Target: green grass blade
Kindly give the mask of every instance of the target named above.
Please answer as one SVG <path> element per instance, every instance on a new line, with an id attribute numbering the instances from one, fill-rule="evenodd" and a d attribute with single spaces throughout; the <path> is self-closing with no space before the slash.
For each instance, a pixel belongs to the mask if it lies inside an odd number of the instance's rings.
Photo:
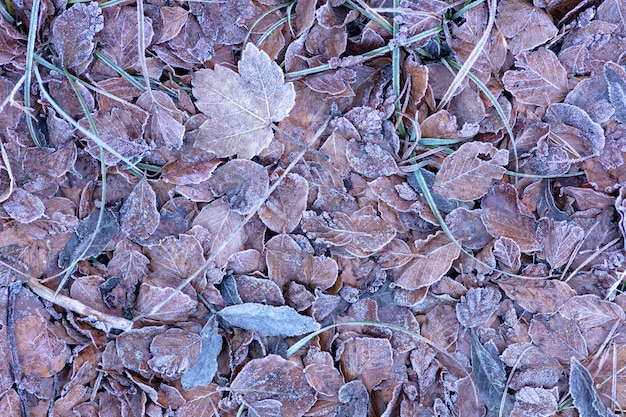
<path id="1" fill-rule="evenodd" d="M 266 17 L 276 11 L 282 8 L 291 6 L 296 3 L 293 1 L 291 2 L 287 2 L 276 5 L 266 11 L 257 18 L 250 27 L 247 32 L 243 42 L 243 47 L 247 44 L 252 33 L 255 27 Z"/>
<path id="2" fill-rule="evenodd" d="M 31 81 L 33 70 L 34 51 L 38 26 L 40 7 L 40 0 L 33 0 L 31 12 L 26 54 L 25 74 L 24 93 L 24 104 L 27 109 L 31 109 L 31 103 L 30 99 L 31 91 Z M 42 145 L 38 137 L 33 124 L 32 115 L 27 113 L 25 116 L 29 133 L 36 147 L 40 148 Z"/>
<path id="3" fill-rule="evenodd" d="M 94 51 L 94 56 L 95 56 L 115 71 L 122 77 L 128 81 L 132 84 L 142 92 L 146 92 L 146 88 L 138 81 L 132 76 L 125 71 L 109 59 L 98 51 Z"/>
<path id="4" fill-rule="evenodd" d="M 347 0 L 346 3 L 348 6 L 358 11 L 369 19 L 373 21 L 384 29 L 388 32 L 394 34 L 394 27 L 385 19 L 373 10 L 369 10 L 351 0 Z M 394 8 L 398 7 L 394 3 Z"/>

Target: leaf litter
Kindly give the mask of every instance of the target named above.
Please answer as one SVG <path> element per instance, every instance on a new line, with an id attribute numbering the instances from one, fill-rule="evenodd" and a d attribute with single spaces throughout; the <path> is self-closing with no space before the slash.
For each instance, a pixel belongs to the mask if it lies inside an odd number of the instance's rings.
<path id="1" fill-rule="evenodd" d="M 218 3 L 118 3 L 8 2 L 0 8 L 0 306 L 0 407 L 6 415 L 37 415 L 48 409 L 56 415 L 357 416 L 474 415 L 531 416 L 609 416 L 626 408 L 626 341 L 624 337 L 626 146 L 624 139 L 626 75 L 621 54 L 626 46 L 623 2 L 489 1 L 462 4 L 438 1 L 245 1 Z"/>

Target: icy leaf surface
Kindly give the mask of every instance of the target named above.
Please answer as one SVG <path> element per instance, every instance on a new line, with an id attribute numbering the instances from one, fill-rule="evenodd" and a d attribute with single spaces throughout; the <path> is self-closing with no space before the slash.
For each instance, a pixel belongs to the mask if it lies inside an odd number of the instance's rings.
<path id="1" fill-rule="evenodd" d="M 259 209 L 258 214 L 265 225 L 271 230 L 278 233 L 291 233 L 297 226 L 306 207 L 306 200 L 309 190 L 309 184 L 304 178 L 296 174 L 288 174 L 278 187 L 269 197 Z"/>
<path id="2" fill-rule="evenodd" d="M 615 107 L 615 118 L 621 123 L 626 122 L 626 112 L 625 108 L 626 104 L 626 72 L 621 66 L 611 62 L 607 62 L 604 67 L 604 73 L 608 87 L 609 96 L 611 104 Z"/>
<path id="3" fill-rule="evenodd" d="M 472 373 L 479 393 L 489 410 L 499 409 L 501 404 L 503 395 L 505 394 L 506 374 L 502 363 L 497 353 L 497 349 L 493 343 L 489 341 L 484 347 L 480 342 L 475 334 L 471 333 L 471 347 Z M 505 400 L 505 408 L 511 400 L 508 394 Z"/>
<path id="4" fill-rule="evenodd" d="M 456 312 L 460 323 L 466 327 L 473 328 L 481 325 L 495 312 L 501 299 L 501 293 L 492 286 L 481 288 L 472 288 L 464 295 L 456 306 Z"/>
<path id="5" fill-rule="evenodd" d="M 201 346 L 197 362 L 184 372 L 181 378 L 181 382 L 184 389 L 188 391 L 196 387 L 209 385 L 218 370 L 218 366 L 217 359 L 222 347 L 222 338 L 218 331 L 218 326 L 215 318 L 212 318 L 207 321 L 200 334 L 201 340 Z"/>
<path id="6" fill-rule="evenodd" d="M 169 323 L 185 320 L 189 314 L 196 308 L 197 302 L 187 295 L 181 292 L 177 292 L 172 288 L 164 288 L 151 285 L 145 283 L 140 285 L 136 303 L 136 309 L 139 314 L 145 314 L 148 318 Z M 163 301 L 169 297 L 169 300 L 155 312 L 153 308 Z"/>
<path id="7" fill-rule="evenodd" d="M 40 198 L 25 190 L 18 187 L 13 193 L 3 204 L 2 206 L 11 217 L 21 223 L 30 223 L 42 217 L 45 211 L 45 207 Z"/>
<path id="8" fill-rule="evenodd" d="M 230 209 L 237 213 L 244 215 L 250 214 L 258 208 L 264 199 L 269 187 L 269 177 L 266 169 L 254 162 L 243 159 L 234 159 L 219 167 L 215 170 L 209 181 L 214 194 L 219 197 L 223 195 L 228 202 Z"/>
<path id="9" fill-rule="evenodd" d="M 551 18 L 545 11 L 527 2 L 520 2 L 509 0 L 504 2 L 500 5 L 496 21 L 499 28 L 509 40 L 509 49 L 516 55 L 520 52 L 534 49 L 556 35 L 558 31 Z"/>
<path id="10" fill-rule="evenodd" d="M 208 118 L 199 129 L 195 145 L 221 157 L 236 155 L 240 158 L 249 159 L 256 155 L 269 145 L 274 135 L 270 125 L 274 122 L 278 122 L 285 118 L 294 105 L 295 91 L 291 83 L 284 84 L 283 73 L 276 63 L 271 60 L 267 54 L 249 43 L 244 52 L 238 67 L 239 74 L 228 68 L 218 65 L 212 70 L 203 70 L 196 72 L 193 81 L 193 93 L 197 100 L 196 105 Z"/>
<path id="11" fill-rule="evenodd" d="M 77 3 L 62 13 L 54 22 L 52 30 L 52 41 L 58 54 L 63 66 L 70 69 L 82 66 L 90 60 L 95 46 L 94 39 L 95 34 L 103 29 L 104 25 L 104 21 L 97 3 L 93 2 L 88 4 L 82 3 Z"/>
<path id="12" fill-rule="evenodd" d="M 211 248 L 210 252 L 211 256 L 215 256 L 215 261 L 217 265 L 221 266 L 225 265 L 229 257 L 233 254 L 243 249 L 243 245 L 246 239 L 246 235 L 242 227 L 243 216 L 231 210 L 227 201 L 223 198 L 214 201 L 203 208 L 194 221 L 194 225 L 200 225 L 206 228 L 211 234 Z M 226 245 L 218 251 L 221 245 Z"/>
<path id="13" fill-rule="evenodd" d="M 434 235 L 429 236 L 426 240 L 415 241 L 415 249 L 413 249 L 416 258 L 406 266 L 403 272 L 395 281 L 396 285 L 405 289 L 414 290 L 428 286 L 440 280 L 443 276 L 450 268 L 455 259 L 459 256 L 460 250 L 441 230 Z"/>
<path id="14" fill-rule="evenodd" d="M 502 80 L 505 86 L 517 100 L 523 103 L 546 107 L 552 103 L 558 102 L 565 98 L 568 91 L 567 74 L 565 70 L 554 53 L 545 47 L 533 52 L 524 52 L 516 57 L 516 65 L 521 70 L 510 70 L 506 72 Z"/>
<path id="15" fill-rule="evenodd" d="M 128 234 L 131 239 L 147 239 L 157 229 L 159 222 L 159 215 L 156 205 L 156 195 L 148 182 L 144 178 L 136 184 L 136 185 L 125 201 L 120 210 L 121 217 L 120 220 L 122 231 Z"/>
<path id="16" fill-rule="evenodd" d="M 318 330 L 321 327 L 311 317 L 298 314 L 294 309 L 288 306 L 275 307 L 256 303 L 246 303 L 226 307 L 217 313 L 230 324 L 235 327 L 256 331 L 265 336 L 294 336 L 303 334 Z"/>
<path id="17" fill-rule="evenodd" d="M 238 400 L 249 407 L 254 409 L 255 403 L 270 400 L 278 402 L 280 407 L 278 411 L 282 417 L 299 417 L 304 415 L 311 407 L 316 400 L 315 390 L 308 384 L 303 369 L 292 362 L 275 355 L 270 355 L 261 359 L 254 359 L 247 363 L 232 382 L 230 388 Z"/>
<path id="18" fill-rule="evenodd" d="M 356 379 L 360 379 L 369 391 L 387 377 L 391 371 L 393 362 L 391 345 L 387 339 L 382 339 L 367 337 L 359 337 L 347 340 L 342 346 L 342 352 L 340 360 L 344 374 L 347 380 L 351 381 Z"/>
<path id="19" fill-rule="evenodd" d="M 181 329 L 172 328 L 161 334 L 155 336 L 150 345 L 150 351 L 153 357 L 147 361 L 150 368 L 162 375 L 167 379 L 171 379 L 179 377 L 196 363 L 200 354 L 200 350 L 202 338 L 198 335 Z"/>
<path id="20" fill-rule="evenodd" d="M 521 306 L 528 311 L 542 313 L 552 313 L 556 311 L 570 298 L 577 294 L 567 283 L 557 280 L 550 280 L 541 278 L 529 279 L 516 278 L 512 277 L 498 282 L 499 286 L 504 290 L 509 297 L 517 302 Z"/>
<path id="21" fill-rule="evenodd" d="M 595 385 L 592 377 L 588 370 L 576 359 L 572 357 L 570 368 L 570 378 L 569 382 L 570 388 L 570 393 L 574 401 L 574 405 L 579 412 L 581 417 L 603 417 L 608 415 L 606 408 L 595 389 Z"/>
<path id="22" fill-rule="evenodd" d="M 464 201 L 471 201 L 482 197 L 496 181 L 501 179 L 505 170 L 504 165 L 508 164 L 508 150 L 499 150 L 489 143 L 477 142 L 470 142 L 464 144 L 452 154 L 446 158 L 436 176 L 433 190 L 444 197 Z"/>

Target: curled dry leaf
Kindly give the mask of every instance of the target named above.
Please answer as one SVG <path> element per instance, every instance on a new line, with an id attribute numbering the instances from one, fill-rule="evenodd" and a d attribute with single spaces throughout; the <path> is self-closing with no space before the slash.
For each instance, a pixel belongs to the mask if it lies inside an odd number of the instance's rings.
<path id="1" fill-rule="evenodd" d="M 506 89 L 521 103 L 546 107 L 550 104 L 558 102 L 565 98 L 568 91 L 568 84 L 567 73 L 553 52 L 545 48 L 541 48 L 533 52 L 524 52 L 516 57 L 516 65 L 520 70 L 510 70 L 505 73 L 502 80 Z"/>
<path id="2" fill-rule="evenodd" d="M 261 204 L 269 188 L 269 177 L 266 169 L 257 163 L 243 159 L 234 159 L 219 167 L 215 170 L 209 181 L 214 194 L 219 197 L 223 196 L 228 203 L 231 210 L 242 215 L 246 215 L 255 211 Z"/>
<path id="3" fill-rule="evenodd" d="M 95 34 L 103 29 L 104 25 L 104 19 L 101 13 L 101 9 L 95 1 L 88 4 L 81 3 L 75 4 L 64 12 L 54 20 L 52 31 L 52 41 L 63 67 L 70 69 L 80 67 L 87 63 L 91 60 L 93 51 L 95 46 L 94 39 Z"/>
<path id="4" fill-rule="evenodd" d="M 285 84 L 281 68 L 264 52 L 259 50 L 252 43 L 248 43 L 239 63 L 239 74 L 225 67 L 218 65 L 212 70 L 200 70 L 195 73 L 193 81 L 193 91 L 197 106 L 208 118 L 199 129 L 195 146 L 200 147 L 221 157 L 236 155 L 240 158 L 249 159 L 256 155 L 269 145 L 274 136 L 271 126 L 272 122 L 278 122 L 285 118 L 295 103 L 295 90 L 291 83 Z"/>
<path id="5" fill-rule="evenodd" d="M 268 400 L 278 401 L 278 415 L 285 417 L 301 417 L 314 405 L 317 396 L 315 391 L 307 382 L 303 369 L 299 367 L 293 362 L 276 355 L 269 355 L 261 359 L 254 359 L 247 363 L 231 383 L 230 390 L 240 402 L 247 405 L 250 409 L 254 409 L 257 403 Z M 259 415 L 268 415 L 262 413 Z"/>
<path id="6" fill-rule="evenodd" d="M 155 336 L 150 345 L 150 353 L 154 356 L 147 361 L 151 369 L 160 374 L 167 380 L 179 378 L 182 374 L 191 368 L 197 361 L 200 354 L 202 338 L 198 335 L 182 329 L 175 328 L 170 328 L 163 333 Z"/>
<path id="7" fill-rule="evenodd" d="M 456 306 L 456 312 L 458 320 L 463 326 L 471 328 L 477 327 L 483 324 L 497 310 L 501 297 L 500 291 L 491 286 L 480 288 L 471 288 L 465 295 L 461 297 L 460 301 Z"/>
<path id="8" fill-rule="evenodd" d="M 146 239 L 155 232 L 159 224 L 160 217 L 156 205 L 156 194 L 146 179 L 144 178 L 137 183 L 124 202 L 120 210 L 120 221 L 122 231 L 129 235 L 130 239 Z"/>
<path id="9" fill-rule="evenodd" d="M 439 231 L 434 235 L 430 235 L 426 239 L 415 241 L 413 252 L 415 259 L 408 264 L 400 275 L 395 280 L 396 285 L 407 290 L 414 290 L 429 286 L 434 283 L 440 280 L 443 276 L 450 268 L 454 260 L 458 258 L 460 254 L 460 250 L 457 245 L 448 238 L 443 231 Z"/>
<path id="10" fill-rule="evenodd" d="M 505 170 L 504 166 L 508 163 L 508 150 L 499 150 L 489 143 L 481 142 L 469 142 L 464 144 L 456 151 L 444 159 L 441 168 L 436 175 L 433 190 L 444 197 L 464 201 L 471 201 L 482 197 L 496 181 L 501 180 Z"/>
<path id="11" fill-rule="evenodd" d="M 272 194 L 268 198 L 259 209 L 258 214 L 263 223 L 271 230 L 278 233 L 291 233 L 297 226 L 300 222 L 302 214 L 306 208 L 309 189 L 309 184 L 304 178 L 297 174 L 289 173 L 283 180 Z"/>

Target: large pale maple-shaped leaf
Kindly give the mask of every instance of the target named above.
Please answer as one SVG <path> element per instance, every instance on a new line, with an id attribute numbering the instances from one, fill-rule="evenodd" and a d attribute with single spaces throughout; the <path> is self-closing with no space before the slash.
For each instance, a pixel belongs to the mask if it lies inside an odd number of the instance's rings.
<path id="1" fill-rule="evenodd" d="M 445 197 L 465 201 L 470 201 L 480 198 L 488 192 L 490 186 L 502 178 L 505 171 L 504 165 L 508 164 L 508 150 L 498 150 L 492 144 L 484 142 L 470 142 L 462 145 L 457 151 L 450 155 L 443 161 L 441 169 L 436 176 L 433 190 Z"/>
<path id="2" fill-rule="evenodd" d="M 196 105 L 208 118 L 197 131 L 196 146 L 214 153 L 219 157 L 225 157 L 236 155 L 240 158 L 250 159 L 268 146 L 274 136 L 271 126 L 272 122 L 278 122 L 285 118 L 295 103 L 295 91 L 292 83 L 285 84 L 281 68 L 264 52 L 259 50 L 253 44 L 248 44 L 238 65 L 239 74 L 223 66 L 216 65 L 214 70 L 201 70 L 195 73 L 193 81 L 193 94 L 197 100 Z"/>

